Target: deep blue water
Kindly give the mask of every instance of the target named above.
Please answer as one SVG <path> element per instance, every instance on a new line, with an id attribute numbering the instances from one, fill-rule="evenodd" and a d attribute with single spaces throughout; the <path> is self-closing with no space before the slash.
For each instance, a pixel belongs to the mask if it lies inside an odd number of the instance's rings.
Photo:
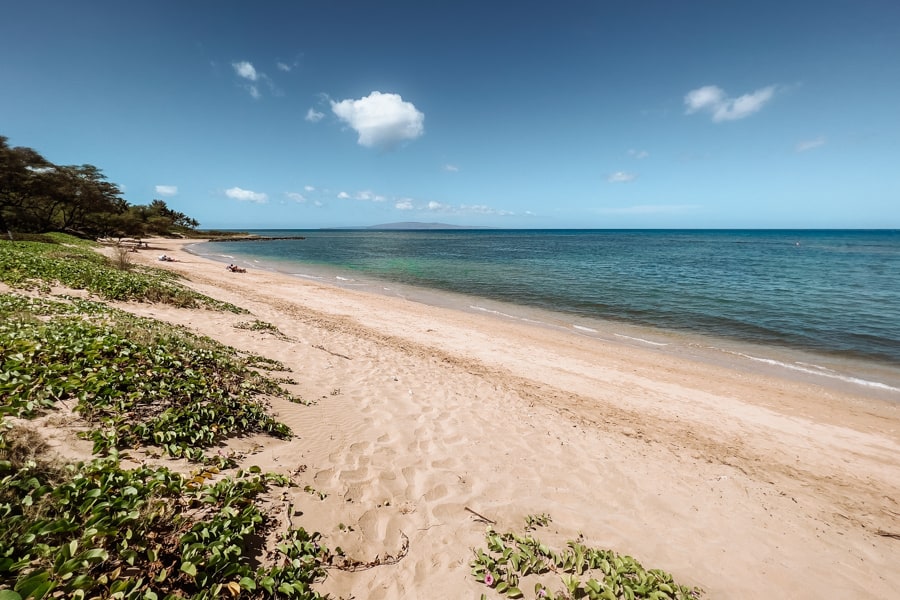
<path id="1" fill-rule="evenodd" d="M 610 320 L 804 350 L 900 366 L 900 231 L 772 231 L 474 230 L 428 231 L 313 230 L 309 231 L 255 231 L 264 235 L 299 235 L 306 239 L 206 244 L 198 254 L 232 256 L 293 274 L 315 267 L 339 274 L 456 292 L 583 317 Z"/>

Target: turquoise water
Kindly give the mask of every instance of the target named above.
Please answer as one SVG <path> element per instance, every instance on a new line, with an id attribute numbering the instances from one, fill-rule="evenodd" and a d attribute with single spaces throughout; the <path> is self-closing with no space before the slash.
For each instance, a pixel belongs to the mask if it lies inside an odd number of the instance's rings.
<path id="1" fill-rule="evenodd" d="M 197 253 L 227 256 L 290 273 L 309 273 L 319 268 L 343 278 L 359 278 L 448 291 L 546 310 L 575 317 L 598 319 L 803 350 L 900 367 L 900 231 L 690 231 L 492 230 L 427 231 L 314 230 L 310 231 L 256 231 L 264 235 L 299 235 L 306 239 L 206 244 Z"/>

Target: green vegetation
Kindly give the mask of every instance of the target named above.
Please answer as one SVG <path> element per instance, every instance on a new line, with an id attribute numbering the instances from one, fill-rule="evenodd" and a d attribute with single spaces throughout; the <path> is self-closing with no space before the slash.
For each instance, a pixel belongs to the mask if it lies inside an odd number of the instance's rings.
<path id="1" fill-rule="evenodd" d="M 263 597 L 319 598 L 309 586 L 325 576 L 323 562 L 328 552 L 317 544 L 318 536 L 295 528 L 281 535 L 266 565 L 255 564 L 251 545 L 272 523 L 260 508 L 258 498 L 273 486 L 291 485 L 283 476 L 240 471 L 233 477 L 210 482 L 216 471 L 203 471 L 188 479 L 163 467 L 122 469 L 115 454 L 80 465 L 50 465 L 32 460 L 19 462 L 1 458 L 16 447 L 3 438 L 0 443 L 0 590 L 6 581 L 13 588 L 0 591 L 1 598 L 172 598 Z"/>
<path id="2" fill-rule="evenodd" d="M 487 550 L 477 548 L 472 565 L 472 575 L 498 594 L 511 598 L 521 598 L 525 595 L 522 588 L 526 579 L 533 584 L 535 598 L 562 600 L 586 598 L 592 600 L 692 600 L 700 596 L 700 591 L 676 584 L 670 574 L 657 569 L 645 570 L 633 557 L 620 555 L 612 551 L 587 547 L 580 541 L 569 541 L 565 550 L 557 551 L 535 537 L 508 532 L 500 534 L 489 528 L 486 534 Z M 527 516 L 526 527 L 530 529 L 548 524 L 551 520 L 547 514 Z M 559 576 L 563 588 L 553 593 L 547 586 L 551 573 Z"/>
<path id="3" fill-rule="evenodd" d="M 111 308 L 105 303 L 63 296 L 56 299 L 8 293 L 0 295 L 0 598 L 157 598 L 274 597 L 319 598 L 310 585 L 321 579 L 334 556 L 316 542 L 319 536 L 294 527 L 277 535 L 274 521 L 261 507 L 272 500 L 272 488 L 294 485 L 289 479 L 253 468 L 227 476 L 218 469 L 236 466 L 231 455 L 212 450 L 229 437 L 253 432 L 287 438 L 293 433 L 267 413 L 264 397 L 283 396 L 297 401 L 265 372 L 286 370 L 280 362 L 245 354 L 189 331 Z M 158 301 L 242 312 L 239 308 L 216 302 L 179 285 L 172 274 L 158 270 L 117 270 L 89 244 L 66 235 L 50 234 L 29 242 L 0 242 L 0 280 L 14 288 L 48 291 L 52 284 L 87 290 L 108 300 Z M 40 435 L 22 423 L 62 407 L 80 417 L 97 457 L 87 463 L 65 464 L 53 459 Z M 160 455 L 200 462 L 204 467 L 187 478 L 160 465 L 125 469 L 120 462 L 121 453 L 137 448 L 151 456 L 153 447 Z"/>
<path id="4" fill-rule="evenodd" d="M 290 395 L 275 383 L 250 369 L 248 365 L 271 364 L 254 357 L 239 358 L 234 350 L 154 320 L 142 319 L 90 302 L 74 300 L 72 305 L 83 314 L 74 317 L 60 316 L 70 310 L 64 303 L 0 294 L 0 354 L 3 358 L 0 396 L 7 399 L 0 407 L 0 413 L 29 418 L 59 402 L 72 402 L 72 409 L 96 427 L 91 433 L 96 452 L 144 446 L 157 446 L 170 456 L 202 460 L 204 450 L 230 434 L 260 432 L 282 437 L 290 436 L 289 429 L 267 416 L 264 407 L 253 398 L 264 395 Z"/>
<path id="5" fill-rule="evenodd" d="M 235 306 L 217 301 L 197 293 L 177 283 L 178 276 L 170 271 L 152 268 L 124 270 L 116 268 L 115 262 L 94 251 L 95 244 L 65 234 L 46 234 L 43 241 L 11 242 L 0 240 L 0 281 L 17 288 L 49 290 L 51 285 L 62 285 L 73 289 L 86 290 L 106 300 L 159 302 L 187 308 L 203 307 L 240 313 L 247 312 Z"/>
<path id="6" fill-rule="evenodd" d="M 309 585 L 325 576 L 324 566 L 330 555 L 317 544 L 318 535 L 294 528 L 282 534 L 264 565 L 252 550 L 272 524 L 257 500 L 273 486 L 292 485 L 286 478 L 253 470 L 220 479 L 219 468 L 233 464 L 226 456 L 214 466 L 204 452 L 229 436 L 257 431 L 280 437 L 291 436 L 290 430 L 267 415 L 259 396 L 287 393 L 265 376 L 250 369 L 247 364 L 278 364 L 255 357 L 242 357 L 231 348 L 156 321 L 138 318 L 100 303 L 76 299 L 60 301 L 0 293 L 0 417 L 30 418 L 64 404 L 85 419 L 97 458 L 86 464 L 62 465 L 48 461 L 40 437 L 23 427 L 0 424 L 0 598 L 89 597 L 144 598 L 211 598 L 223 596 L 317 598 Z M 199 460 L 211 465 L 188 479 L 161 467 L 121 468 L 120 450 L 156 446 L 169 456 Z"/>

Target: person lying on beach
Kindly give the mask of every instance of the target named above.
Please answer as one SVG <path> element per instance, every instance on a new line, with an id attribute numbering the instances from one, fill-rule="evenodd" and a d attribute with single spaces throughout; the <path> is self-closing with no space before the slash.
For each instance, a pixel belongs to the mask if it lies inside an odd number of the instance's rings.
<path id="1" fill-rule="evenodd" d="M 246 269 L 241 268 L 233 264 L 229 264 L 226 268 L 228 270 L 232 272 L 242 273 L 246 272 Z"/>
<path id="2" fill-rule="evenodd" d="M 165 254 L 163 254 L 158 257 L 159 262 L 160 261 L 169 262 L 176 262 L 176 259 L 172 258 Z"/>

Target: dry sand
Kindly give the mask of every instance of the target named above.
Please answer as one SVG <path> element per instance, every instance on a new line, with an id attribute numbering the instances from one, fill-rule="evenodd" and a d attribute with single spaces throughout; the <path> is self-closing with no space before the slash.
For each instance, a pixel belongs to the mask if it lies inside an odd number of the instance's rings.
<path id="1" fill-rule="evenodd" d="M 278 417 L 298 434 L 292 441 L 235 440 L 232 447 L 251 453 L 247 462 L 291 474 L 327 498 L 297 490 L 295 503 L 303 513 L 292 522 L 323 533 L 327 544 L 364 561 L 397 554 L 408 537 L 408 554 L 397 563 L 352 573 L 332 571 L 320 589 L 336 596 L 373 599 L 478 597 L 485 589 L 468 574 L 473 548 L 484 546 L 484 525 L 467 508 L 496 521 L 498 530 L 521 530 L 527 514 L 548 513 L 554 521 L 539 535 L 554 544 L 583 534 L 586 544 L 632 555 L 648 567 L 667 569 L 681 583 L 702 587 L 710 598 L 889 598 L 900 591 L 900 403 L 730 366 L 535 325 L 349 290 L 265 271 L 228 273 L 223 265 L 184 252 L 182 241 L 154 240 L 133 259 L 182 273 L 192 289 L 251 310 L 252 316 L 151 305 L 127 305 L 126 310 L 179 324 L 238 348 L 284 362 L 298 383 L 290 389 L 314 405 L 273 404 Z M 234 327 L 253 318 L 275 325 L 283 336 Z M 178 259 L 173 264 L 155 261 L 162 251 Z"/>

